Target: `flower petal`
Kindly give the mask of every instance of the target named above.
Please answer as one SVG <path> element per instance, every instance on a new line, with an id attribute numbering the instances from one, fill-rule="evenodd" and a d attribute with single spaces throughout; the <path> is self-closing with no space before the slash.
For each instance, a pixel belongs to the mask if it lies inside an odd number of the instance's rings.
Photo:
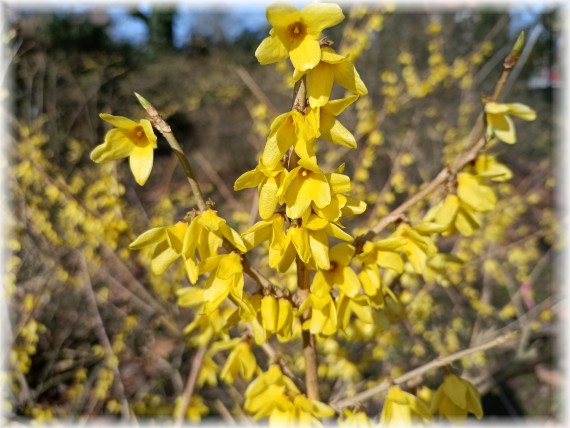
<path id="1" fill-rule="evenodd" d="M 135 146 L 133 142 L 128 137 L 127 133 L 120 129 L 112 129 L 106 134 L 104 143 L 96 146 L 90 155 L 91 160 L 98 163 L 125 158 L 131 154 Z"/>
<path id="2" fill-rule="evenodd" d="M 314 68 L 319 63 L 321 54 L 320 53 L 320 46 L 318 40 L 306 37 L 298 44 L 294 44 L 289 52 L 290 59 L 294 67 L 300 71 L 305 71 Z"/>
<path id="3" fill-rule="evenodd" d="M 308 73 L 306 81 L 307 85 L 307 94 L 311 108 L 315 108 L 319 106 L 324 106 L 329 100 L 334 81 L 334 75 L 333 66 L 321 61 L 315 68 Z"/>
<path id="4" fill-rule="evenodd" d="M 258 60 L 260 64 L 265 65 L 270 64 L 286 59 L 288 56 L 288 52 L 280 39 L 276 36 L 269 36 L 264 39 L 255 51 L 255 55 Z"/>
<path id="5" fill-rule="evenodd" d="M 139 125 L 138 123 L 128 118 L 120 116 L 115 116 L 108 114 L 104 113 L 100 113 L 99 116 L 102 120 L 106 121 L 114 126 L 114 127 L 122 129 L 131 129 Z"/>
<path id="6" fill-rule="evenodd" d="M 334 79 L 339 85 L 356 94 L 361 96 L 366 95 L 368 91 L 364 83 L 361 79 L 353 63 L 348 59 L 334 66 Z"/>
<path id="7" fill-rule="evenodd" d="M 135 146 L 132 150 L 129 159 L 130 168 L 134 176 L 137 183 L 141 186 L 145 184 L 152 170 L 153 162 L 153 155 L 154 155 L 152 146 L 141 147 Z"/>
<path id="8" fill-rule="evenodd" d="M 311 33 L 320 33 L 323 29 L 331 27 L 338 24 L 344 19 L 344 15 L 339 5 L 331 3 L 317 3 L 315 4 L 311 4 L 304 7 L 300 11 L 303 21 L 311 31 Z"/>

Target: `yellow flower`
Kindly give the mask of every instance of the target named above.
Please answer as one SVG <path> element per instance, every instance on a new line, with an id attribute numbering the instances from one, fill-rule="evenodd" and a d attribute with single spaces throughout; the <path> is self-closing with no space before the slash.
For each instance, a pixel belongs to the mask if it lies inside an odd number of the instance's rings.
<path id="1" fill-rule="evenodd" d="M 311 292 L 316 294 L 323 293 L 328 293 L 336 285 L 347 297 L 354 298 L 361 290 L 361 285 L 357 275 L 350 266 L 349 266 L 355 251 L 354 247 L 349 244 L 343 243 L 335 246 L 331 249 L 329 257 L 330 261 L 330 268 L 326 269 L 319 269 L 315 275 L 311 287 Z"/>
<path id="2" fill-rule="evenodd" d="M 323 208 L 331 203 L 331 187 L 324 173 L 320 169 L 312 170 L 304 167 L 303 159 L 301 159 L 298 166 L 289 172 L 283 182 L 283 184 L 278 193 L 279 202 L 286 203 L 286 212 L 287 216 L 293 219 L 301 218 L 306 211 L 311 205 L 313 201 L 317 207 Z"/>
<path id="3" fill-rule="evenodd" d="M 310 330 L 311 334 L 331 335 L 336 333 L 338 325 L 337 308 L 333 299 L 330 293 L 330 288 L 325 286 L 316 292 L 312 291 L 310 295 L 298 309 L 298 313 L 302 314 L 308 307 L 312 307 L 311 317 L 303 323 L 302 328 Z"/>
<path id="4" fill-rule="evenodd" d="M 220 374 L 220 379 L 228 384 L 233 384 L 236 376 L 241 375 L 242 379 L 248 381 L 253 377 L 257 368 L 257 364 L 256 359 L 251 349 L 251 345 L 249 343 L 242 341 L 234 348 L 228 357 L 224 366 Z"/>
<path id="5" fill-rule="evenodd" d="M 306 82 L 307 88 L 307 94 L 310 106 L 314 108 L 326 105 L 328 103 L 334 81 L 354 94 L 361 96 L 368 93 L 367 89 L 360 77 L 348 55 L 343 55 L 336 53 L 331 47 L 323 47 L 321 51 L 321 60 L 319 64 L 308 73 Z M 304 74 L 295 69 L 293 80 L 296 81 Z"/>
<path id="6" fill-rule="evenodd" d="M 134 176 L 137 183 L 142 186 L 146 183 L 152 169 L 153 163 L 153 151 L 157 146 L 157 138 L 153 131 L 150 121 L 143 119 L 138 123 L 128 118 L 101 113 L 100 118 L 112 124 L 115 128 L 107 132 L 104 143 L 99 145 L 91 152 L 90 157 L 92 161 L 99 163 L 129 157 L 130 168 Z"/>
<path id="7" fill-rule="evenodd" d="M 239 315 L 242 320 L 249 321 L 255 317 L 255 310 L 247 298 L 247 294 L 243 293 L 244 280 L 243 275 L 243 268 L 240 255 L 232 252 L 232 253 L 213 256 L 209 258 L 200 264 L 199 273 L 212 272 L 203 288 L 189 287 L 186 292 L 188 299 L 204 302 L 203 313 L 210 314 L 217 310 L 225 298 L 229 298 L 239 309 Z"/>
<path id="8" fill-rule="evenodd" d="M 319 63 L 321 56 L 321 50 L 319 42 L 322 30 L 340 23 L 344 18 L 341 8 L 337 4 L 323 3 L 313 4 L 303 7 L 300 11 L 291 5 L 280 3 L 267 7 L 266 16 L 272 27 L 269 37 L 263 40 L 255 53 L 260 64 L 270 64 L 285 59 L 289 55 L 293 66 L 300 71 L 305 71 L 314 67 Z"/>
<path id="9" fill-rule="evenodd" d="M 514 103 L 506 104 L 493 102 L 489 102 L 484 105 L 484 110 L 486 114 L 487 124 L 487 139 L 489 139 L 494 135 L 499 139 L 506 143 L 512 144 L 516 142 L 515 128 L 510 116 L 515 116 L 527 121 L 532 121 L 536 119 L 536 112 L 526 105 L 518 103 Z"/>
<path id="10" fill-rule="evenodd" d="M 356 410 L 344 409 L 342 414 L 342 418 L 338 420 L 339 427 L 348 427 L 365 428 L 374 426 L 373 422 L 367 415 L 363 410 Z"/>
<path id="11" fill-rule="evenodd" d="M 134 250 L 138 250 L 151 245 L 155 245 L 151 263 L 151 271 L 156 275 L 161 275 L 178 257 L 182 256 L 183 250 L 183 245 L 184 237 L 188 229 L 188 223 L 184 221 L 180 221 L 174 225 L 165 227 L 159 227 L 151 229 L 145 232 L 138 237 L 129 245 L 129 249 Z"/>
<path id="12" fill-rule="evenodd" d="M 419 399 L 413 395 L 403 391 L 397 386 L 392 386 L 388 391 L 380 418 L 380 422 L 381 426 L 394 424 L 397 425 L 409 425 L 421 418 L 425 421 L 431 420 L 431 414 L 427 406 Z"/>
<path id="13" fill-rule="evenodd" d="M 397 299 L 390 289 L 383 283 L 378 267 L 391 269 L 398 273 L 402 273 L 404 269 L 404 262 L 399 251 L 408 241 L 402 237 L 395 237 L 382 240 L 374 243 L 370 242 L 366 242 L 363 248 L 363 252 L 358 256 L 358 259 L 364 261 L 359 274 L 359 278 L 365 293 L 370 299 L 371 303 L 375 306 L 380 308 L 384 306 L 384 295 L 388 294 L 395 302 Z"/>
<path id="14" fill-rule="evenodd" d="M 307 120 L 315 130 L 321 138 L 329 142 L 351 148 L 356 148 L 357 146 L 355 139 L 351 132 L 335 118 L 342 113 L 346 108 L 358 99 L 357 94 L 341 99 L 330 101 L 322 107 L 310 108 L 307 113 Z M 295 149 L 302 158 L 300 150 Z"/>
<path id="15" fill-rule="evenodd" d="M 311 144 L 316 138 L 315 132 L 306 124 L 304 115 L 296 110 L 292 110 L 283 114 L 274 119 L 271 125 L 270 131 L 267 142 L 262 155 L 262 161 L 265 166 L 271 170 L 276 168 L 284 155 L 290 147 L 300 143 L 303 147 Z"/>
<path id="16" fill-rule="evenodd" d="M 430 408 L 432 414 L 438 413 L 451 421 L 462 421 L 466 419 L 468 413 L 472 413 L 480 420 L 483 415 L 481 404 L 480 394 L 470 382 L 453 374 L 446 374 L 442 385 L 437 389 L 433 395 Z"/>
<path id="17" fill-rule="evenodd" d="M 475 211 L 483 212 L 492 210 L 495 206 L 496 202 L 496 197 L 491 187 L 486 184 L 484 178 L 465 172 L 457 173 L 457 195 L 462 202 L 466 204 Z"/>
<path id="18" fill-rule="evenodd" d="M 278 163 L 273 169 L 267 168 L 260 159 L 258 164 L 254 170 L 248 171 L 241 175 L 236 181 L 233 189 L 237 191 L 245 188 L 258 187 L 259 199 L 258 208 L 261 219 L 267 219 L 272 216 L 278 203 L 277 196 L 277 192 L 280 185 L 281 185 L 286 174 L 286 171 L 282 164 Z"/>
<path id="19" fill-rule="evenodd" d="M 283 375 L 279 365 L 273 364 L 267 371 L 258 375 L 248 387 L 245 392 L 245 397 L 244 410 L 254 415 L 253 417 L 254 421 L 270 416 L 276 410 L 287 410 L 292 404 L 290 396 L 300 394 L 300 392 L 291 379 Z"/>
<path id="20" fill-rule="evenodd" d="M 406 255 L 415 273 L 422 274 L 425 268 L 428 258 L 435 255 L 437 252 L 437 248 L 431 238 L 421 233 L 416 227 L 412 228 L 407 224 L 403 223 L 398 226 L 392 237 L 400 236 L 406 239 L 406 243 L 401 247 L 401 251 Z"/>
<path id="21" fill-rule="evenodd" d="M 210 257 L 217 255 L 218 249 L 222 246 L 225 239 L 240 251 L 246 253 L 247 249 L 240 236 L 234 229 L 227 225 L 225 220 L 217 215 L 216 210 L 208 209 L 193 219 L 184 236 L 182 252 L 184 256 L 186 270 L 191 283 L 195 284 L 199 275 L 196 254 L 197 252 L 202 263 Z"/>

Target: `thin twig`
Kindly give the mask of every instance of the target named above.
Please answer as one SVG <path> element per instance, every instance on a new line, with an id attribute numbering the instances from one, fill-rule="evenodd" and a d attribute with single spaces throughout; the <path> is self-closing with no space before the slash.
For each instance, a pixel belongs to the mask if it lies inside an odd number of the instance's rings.
<path id="1" fill-rule="evenodd" d="M 190 185 L 200 211 L 204 212 L 207 208 L 203 195 L 189 162 L 176 138 L 172 132 L 171 128 L 158 112 L 154 106 L 147 100 L 135 92 L 135 95 L 141 105 L 145 110 L 154 126 L 164 137 L 178 158 Z"/>
<path id="2" fill-rule="evenodd" d="M 273 116 L 278 116 L 278 111 L 275 107 L 270 100 L 251 76 L 244 68 L 240 66 L 236 70 L 237 73 L 242 80 L 249 89 L 258 100 L 258 101 L 267 106 Z"/>
<path id="3" fill-rule="evenodd" d="M 198 376 L 207 348 L 207 343 L 199 346 L 194 356 L 185 389 L 183 394 L 183 398 L 175 420 L 175 426 L 178 427 L 182 426 L 194 390 Z"/>
<path id="4" fill-rule="evenodd" d="M 81 265 L 82 271 L 85 281 L 85 285 L 83 288 L 86 294 L 87 300 L 96 321 L 95 327 L 95 331 L 99 341 L 104 348 L 108 358 L 114 355 L 111 343 L 107 334 L 98 308 L 96 299 L 88 271 L 87 263 L 84 254 L 78 251 L 77 252 L 79 261 Z M 113 370 L 115 377 L 115 384 L 121 405 L 121 415 L 124 420 L 130 420 L 130 413 L 128 401 L 125 396 L 124 387 L 118 367 L 114 366 L 115 367 L 109 367 Z"/>
<path id="5" fill-rule="evenodd" d="M 495 338 L 485 343 L 465 349 L 445 357 L 439 357 L 407 373 L 392 380 L 388 378 L 378 385 L 363 392 L 359 393 L 352 397 L 330 403 L 328 404 L 339 412 L 342 409 L 356 404 L 381 393 L 387 390 L 393 384 L 402 384 L 417 377 L 421 376 L 425 373 L 433 369 L 445 366 L 459 359 L 476 352 L 482 352 L 507 343 L 517 338 L 518 335 L 516 331 L 512 331 Z"/>
<path id="6" fill-rule="evenodd" d="M 361 249 L 365 241 L 373 239 L 377 235 L 387 226 L 401 218 L 402 214 L 408 209 L 427 196 L 458 172 L 462 170 L 467 164 L 475 160 L 480 152 L 486 145 L 486 139 L 484 133 L 484 121 L 483 114 L 480 114 L 470 135 L 469 143 L 465 152 L 457 158 L 453 166 L 446 165 L 431 182 L 379 221 L 369 232 L 362 236 L 358 237 L 356 242 L 357 252 Z M 524 41 L 524 35 L 521 33 L 514 46 L 504 62 L 502 72 L 496 85 L 493 94 L 489 100 L 494 101 L 498 99 L 507 81 L 509 75 L 512 69 L 518 60 Z"/>

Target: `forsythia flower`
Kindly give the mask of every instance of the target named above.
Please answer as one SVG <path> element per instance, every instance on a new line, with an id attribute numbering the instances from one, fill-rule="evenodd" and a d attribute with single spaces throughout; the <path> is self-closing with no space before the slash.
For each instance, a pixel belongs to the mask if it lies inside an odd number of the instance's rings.
<path id="1" fill-rule="evenodd" d="M 378 267 L 391 269 L 398 273 L 404 272 L 404 262 L 399 252 L 401 248 L 408 242 L 404 237 L 396 237 L 382 240 L 374 243 L 370 242 L 366 242 L 361 253 L 357 258 L 363 262 L 359 276 L 365 294 L 370 298 L 371 303 L 378 307 L 384 307 L 384 295 L 389 294 L 395 302 L 397 299 L 390 289 L 383 284 Z"/>
<path id="2" fill-rule="evenodd" d="M 344 409 L 343 411 L 342 418 L 338 420 L 339 427 L 350 427 L 363 428 L 375 426 L 374 425 L 373 421 L 369 418 L 365 412 L 361 410 L 357 410 L 353 411 L 349 409 Z"/>
<path id="3" fill-rule="evenodd" d="M 482 418 L 483 414 L 480 395 L 476 388 L 469 382 L 453 374 L 446 374 L 442 385 L 434 393 L 432 399 L 430 409 L 433 414 L 438 413 L 451 421 L 461 421 L 465 419 L 468 413 L 474 414 L 478 419 Z"/>
<path id="4" fill-rule="evenodd" d="M 285 59 L 289 55 L 293 66 L 300 71 L 305 71 L 313 68 L 319 63 L 321 56 L 321 50 L 319 42 L 322 30 L 340 23 L 344 18 L 341 8 L 337 4 L 324 3 L 312 4 L 304 7 L 299 11 L 294 6 L 280 3 L 267 7 L 266 15 L 267 19 L 272 26 L 269 37 L 263 40 L 255 53 L 260 64 L 270 64 Z"/>
<path id="5" fill-rule="evenodd" d="M 165 272 L 168 267 L 179 257 L 182 255 L 184 237 L 188 229 L 188 223 L 184 221 L 178 221 L 175 225 L 164 227 L 159 227 L 151 229 L 145 232 L 138 237 L 129 245 L 129 249 L 133 250 L 137 250 L 150 245 L 155 245 L 151 263 L 151 270 L 155 275 L 159 275 Z"/>
<path id="6" fill-rule="evenodd" d="M 514 103 L 506 104 L 493 102 L 489 102 L 485 104 L 484 110 L 486 114 L 487 124 L 487 139 L 489 139 L 494 135 L 503 142 L 511 144 L 516 142 L 515 128 L 510 116 L 515 116 L 527 121 L 532 121 L 536 119 L 536 112 L 526 105 L 518 103 Z"/>
<path id="7" fill-rule="evenodd" d="M 321 51 L 321 62 L 307 74 L 307 94 L 309 103 L 312 108 L 323 106 L 327 104 L 332 91 L 333 83 L 337 83 L 353 93 L 362 96 L 368 93 L 367 89 L 360 77 L 348 55 L 343 55 L 336 53 L 332 48 L 324 46 Z M 296 81 L 304 74 L 295 69 L 293 80 Z"/>
<path id="8" fill-rule="evenodd" d="M 336 116 L 340 115 L 346 108 L 358 99 L 357 94 L 341 99 L 330 101 L 324 106 L 309 109 L 307 113 L 307 120 L 313 127 L 320 137 L 329 142 L 351 148 L 356 148 L 357 144 L 353 135 L 337 120 Z M 299 149 L 296 149 L 300 156 L 302 156 Z"/>
<path id="9" fill-rule="evenodd" d="M 396 230 L 393 235 L 393 237 L 401 236 L 406 239 L 406 242 L 400 249 L 407 257 L 415 273 L 422 274 L 425 268 L 428 258 L 436 254 L 437 252 L 437 248 L 431 238 L 419 232 L 416 227 L 412 228 L 408 224 L 402 223 Z"/>
<path id="10" fill-rule="evenodd" d="M 234 190 L 237 191 L 245 188 L 258 187 L 259 197 L 258 209 L 261 219 L 269 219 L 273 214 L 277 205 L 277 192 L 286 174 L 286 170 L 280 163 L 273 169 L 266 168 L 261 159 L 254 170 L 248 171 L 241 175 L 236 181 L 234 185 Z"/>
<path id="11" fill-rule="evenodd" d="M 304 115 L 296 110 L 292 110 L 275 118 L 271 125 L 268 139 L 261 158 L 264 165 L 271 170 L 276 168 L 284 155 L 291 146 L 298 145 L 306 146 L 311 141 L 316 138 L 315 132 L 311 129 L 305 121 Z"/>
<path id="12" fill-rule="evenodd" d="M 318 208 L 323 208 L 331 203 L 331 187 L 324 173 L 319 169 L 315 171 L 301 166 L 302 158 L 299 166 L 291 170 L 284 179 L 282 187 L 278 190 L 278 197 L 282 203 L 286 203 L 286 210 L 287 216 L 294 219 L 302 217 L 305 212 L 310 206 L 312 201 Z"/>
<path id="13" fill-rule="evenodd" d="M 151 172 L 153 164 L 153 151 L 157 146 L 157 138 L 153 131 L 152 126 L 149 120 L 143 119 L 138 123 L 128 118 L 101 113 L 100 118 L 112 124 L 115 128 L 111 130 L 106 134 L 104 143 L 96 147 L 91 153 L 90 157 L 92 161 L 99 163 L 129 157 L 130 168 L 134 176 L 137 183 L 141 186 L 145 184 Z"/>
<path id="14" fill-rule="evenodd" d="M 427 406 L 419 399 L 413 395 L 403 391 L 397 386 L 392 386 L 389 390 L 385 400 L 384 406 L 380 418 L 380 422 L 381 426 L 394 424 L 399 425 L 409 425 L 421 418 L 425 421 L 431 420 L 431 414 Z"/>
<path id="15" fill-rule="evenodd" d="M 249 381 L 253 376 L 257 368 L 257 363 L 249 343 L 241 341 L 229 355 L 223 368 L 220 374 L 220 378 L 225 382 L 229 384 L 233 384 L 236 376 L 240 374 L 243 380 Z"/>
<path id="16" fill-rule="evenodd" d="M 314 425 L 320 425 L 318 418 L 330 417 L 334 415 L 334 410 L 326 404 L 312 400 L 303 395 L 289 378 L 284 376 L 279 366 L 274 364 L 266 372 L 259 375 L 248 387 L 245 393 L 244 409 L 248 412 L 254 414 L 253 419 L 257 421 L 268 416 L 270 425 L 291 425 L 304 426 L 309 424 Z"/>

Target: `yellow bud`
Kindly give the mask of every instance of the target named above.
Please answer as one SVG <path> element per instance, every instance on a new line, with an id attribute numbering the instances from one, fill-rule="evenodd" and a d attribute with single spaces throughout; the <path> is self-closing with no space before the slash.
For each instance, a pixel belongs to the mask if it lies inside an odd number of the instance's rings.
<path id="1" fill-rule="evenodd" d="M 277 329 L 278 319 L 278 305 L 277 301 L 274 296 L 268 295 L 262 298 L 261 305 L 261 312 L 263 324 L 264 328 L 270 333 L 275 333 Z"/>

